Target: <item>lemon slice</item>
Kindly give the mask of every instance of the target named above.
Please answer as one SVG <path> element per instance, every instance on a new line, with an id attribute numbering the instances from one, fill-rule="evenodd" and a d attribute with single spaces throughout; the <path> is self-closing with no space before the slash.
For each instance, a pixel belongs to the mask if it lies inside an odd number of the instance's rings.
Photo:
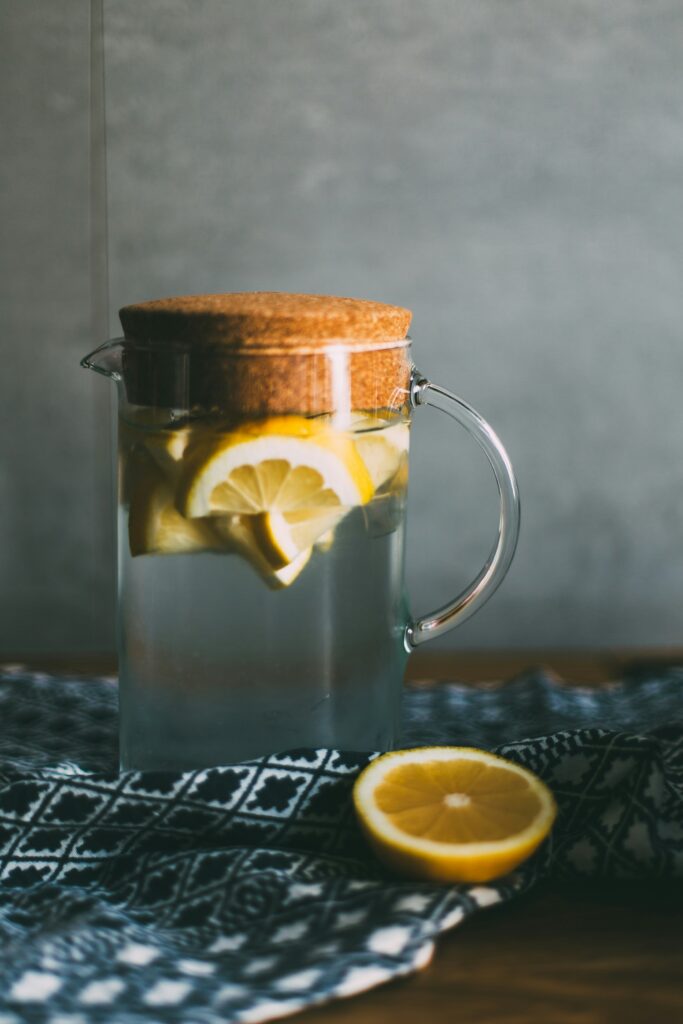
<path id="1" fill-rule="evenodd" d="M 330 550 L 333 545 L 335 536 L 334 528 L 331 528 L 322 534 L 316 541 L 314 547 L 319 552 L 324 553 Z"/>
<path id="2" fill-rule="evenodd" d="M 513 763 L 489 753 L 471 748 L 434 747 L 391 752 L 376 759 L 359 775 L 352 795 L 359 821 L 380 859 L 398 872 L 411 877 L 449 882 L 484 882 L 509 872 L 529 856 L 549 833 L 556 815 L 556 805 L 550 790 L 535 775 Z"/>
<path id="3" fill-rule="evenodd" d="M 349 509 L 367 503 L 374 492 L 372 479 L 352 440 L 321 422 L 297 416 L 283 416 L 248 424 L 230 433 L 213 437 L 210 443 L 191 444 L 185 454 L 177 495 L 177 508 L 185 517 L 194 518 L 214 515 L 239 514 L 255 517 L 254 530 L 259 543 L 273 564 L 287 565 L 331 529 Z"/>
<path id="4" fill-rule="evenodd" d="M 364 429 L 354 435 L 356 448 L 367 468 L 375 488 L 378 489 L 394 477 L 405 462 L 409 446 L 409 426 L 405 423 L 396 423 L 390 426 L 378 418 L 368 417 L 363 423 Z"/>
<path id="5" fill-rule="evenodd" d="M 144 441 L 145 446 L 165 476 L 174 484 L 178 478 L 181 460 L 190 440 L 191 430 L 188 426 L 173 430 L 166 430 L 145 434 Z"/>
<path id="6" fill-rule="evenodd" d="M 265 556 L 254 533 L 251 517 L 234 515 L 215 517 L 208 520 L 213 526 L 216 536 L 222 540 L 224 550 L 238 553 L 247 560 L 271 589 L 280 589 L 290 586 L 303 570 L 310 559 L 312 552 L 310 548 L 301 552 L 289 563 L 276 569 Z"/>
<path id="7" fill-rule="evenodd" d="M 148 554 L 173 554 L 219 549 L 219 544 L 211 520 L 188 520 L 181 516 L 175 507 L 173 488 L 149 456 L 145 462 L 138 458 L 129 483 L 129 505 L 128 528 L 130 551 L 133 556 Z"/>
<path id="8" fill-rule="evenodd" d="M 331 507 L 295 509 L 287 513 L 268 513 L 252 517 L 254 534 L 262 550 L 273 565 L 285 565 L 297 558 L 301 552 L 316 545 L 319 550 L 329 550 L 333 543 L 335 527 L 348 511 L 345 507 L 331 503 Z"/>

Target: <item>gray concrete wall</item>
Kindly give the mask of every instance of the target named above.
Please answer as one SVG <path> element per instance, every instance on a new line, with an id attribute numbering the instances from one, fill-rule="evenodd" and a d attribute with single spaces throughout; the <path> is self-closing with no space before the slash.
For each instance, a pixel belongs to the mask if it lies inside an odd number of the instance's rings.
<path id="1" fill-rule="evenodd" d="M 444 643 L 456 646 L 660 644 L 683 640 L 683 475 L 679 471 L 683 421 L 683 290 L 680 283 L 683 242 L 683 8 L 678 0 L 421 0 L 193 0 L 106 0 L 112 306 L 176 292 L 273 288 L 367 296 L 413 307 L 416 357 L 422 369 L 475 404 L 501 432 L 518 471 L 525 515 L 518 556 L 507 581 L 485 610 Z M 10 144 L 3 168 L 6 235 L 3 410 L 14 440 L 5 447 L 0 499 L 4 535 L 0 642 L 5 649 L 105 647 L 111 642 L 110 551 L 98 526 L 107 472 L 90 439 L 107 417 L 106 385 L 77 371 L 77 356 L 88 346 L 84 285 L 85 254 L 74 228 L 83 215 L 86 36 L 82 4 L 3 1 L 2 70 L 9 82 Z M 412 466 L 409 577 L 416 611 L 423 611 L 460 587 L 484 559 L 495 525 L 495 489 L 473 445 L 428 411 L 418 413 Z"/>
<path id="2" fill-rule="evenodd" d="M 113 601 L 108 461 L 104 458 L 109 406 L 108 395 L 77 366 L 90 341 L 89 223 L 88 218 L 88 102 L 89 96 L 88 5 L 67 0 L 2 0 L 0 7 L 0 118 L 3 154 L 0 169 L 0 655 L 102 649 L 112 644 Z"/>

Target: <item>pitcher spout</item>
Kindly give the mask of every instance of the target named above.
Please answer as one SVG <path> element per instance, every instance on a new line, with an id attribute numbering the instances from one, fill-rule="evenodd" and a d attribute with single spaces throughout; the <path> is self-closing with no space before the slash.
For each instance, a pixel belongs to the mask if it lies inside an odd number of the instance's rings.
<path id="1" fill-rule="evenodd" d="M 102 375 L 115 382 L 120 382 L 122 378 L 122 369 L 121 360 L 123 345 L 123 339 L 116 339 L 106 342 L 87 355 L 81 360 L 80 365 L 84 368 L 92 370 L 97 373 Z"/>

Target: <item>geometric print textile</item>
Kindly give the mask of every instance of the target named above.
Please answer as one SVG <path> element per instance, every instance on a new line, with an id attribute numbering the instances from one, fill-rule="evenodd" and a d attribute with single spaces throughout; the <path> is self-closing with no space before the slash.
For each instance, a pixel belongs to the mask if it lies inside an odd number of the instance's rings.
<path id="1" fill-rule="evenodd" d="M 531 672 L 505 685 L 478 688 L 449 684 L 407 686 L 404 693 L 404 745 L 451 743 L 492 749 L 538 773 L 554 790 L 560 813 L 551 837 L 532 859 L 508 877 L 485 885 L 440 885 L 394 878 L 375 862 L 356 826 L 349 797 L 353 781 L 372 753 L 326 750 L 291 751 L 240 764 L 183 773 L 116 772 L 117 693 L 112 679 L 70 679 L 14 669 L 0 675 L 0 1024 L 86 1024 L 261 1022 L 368 989 L 427 964 L 438 936 L 483 908 L 514 898 L 542 876 L 636 878 L 683 875 L 683 670 L 674 669 L 595 690 L 563 686 L 543 672 Z"/>

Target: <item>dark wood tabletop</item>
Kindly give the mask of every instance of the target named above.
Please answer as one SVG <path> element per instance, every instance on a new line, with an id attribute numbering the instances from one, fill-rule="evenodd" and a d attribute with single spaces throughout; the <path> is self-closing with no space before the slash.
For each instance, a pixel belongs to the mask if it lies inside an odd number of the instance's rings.
<path id="1" fill-rule="evenodd" d="M 431 963 L 417 975 L 300 1015 L 305 1024 L 485 1024 L 672 1024 L 683 1020 L 683 886 L 670 880 L 648 883 L 618 882 L 546 882 L 512 903 L 480 913 L 440 939 Z M 513 651 L 490 653 L 459 652 L 414 656 L 407 675 L 414 680 L 459 679 L 470 683 L 506 679 L 530 667 L 544 665 L 569 683 L 599 686 L 627 671 L 683 663 L 683 649 L 591 652 Z M 111 657 L 88 656 L 65 658 L 15 658 L 49 670 L 112 672 L 115 667 Z"/>

